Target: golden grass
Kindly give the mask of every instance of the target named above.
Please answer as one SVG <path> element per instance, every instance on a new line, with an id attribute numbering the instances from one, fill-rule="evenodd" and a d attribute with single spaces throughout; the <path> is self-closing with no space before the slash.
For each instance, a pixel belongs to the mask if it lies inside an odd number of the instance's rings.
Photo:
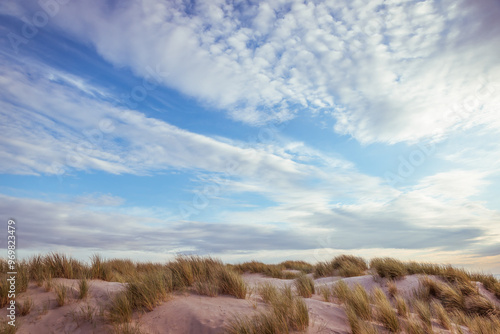
<path id="1" fill-rule="evenodd" d="M 404 277 L 407 273 L 406 267 L 404 263 L 398 260 L 391 258 L 375 258 L 370 261 L 370 267 L 375 270 L 380 277 L 391 279 L 398 279 Z"/>
<path id="2" fill-rule="evenodd" d="M 221 293 L 231 295 L 237 298 L 242 299 L 246 298 L 247 291 L 247 287 L 240 274 L 227 267 L 223 267 L 218 271 L 218 275 L 219 288 Z"/>
<path id="3" fill-rule="evenodd" d="M 330 288 L 326 286 L 322 286 L 318 289 L 320 294 L 325 302 L 329 302 L 330 300 L 331 295 L 332 297 L 332 292 Z"/>
<path id="4" fill-rule="evenodd" d="M 350 290 L 350 292 L 346 301 L 346 305 L 353 310 L 356 315 L 360 318 L 364 320 L 371 320 L 372 314 L 370 302 L 368 294 L 365 289 L 361 285 L 357 284 L 354 289 Z"/>
<path id="5" fill-rule="evenodd" d="M 398 295 L 396 295 L 395 300 L 395 305 L 397 312 L 400 317 L 407 318 L 409 313 L 409 309 L 406 300 L 402 297 Z"/>
<path id="6" fill-rule="evenodd" d="M 406 334 L 428 334 L 428 331 L 422 327 L 421 322 L 416 319 L 411 318 L 406 322 L 405 329 Z"/>
<path id="7" fill-rule="evenodd" d="M 366 262 L 363 258 L 351 255 L 340 255 L 328 262 L 321 262 L 317 264 L 314 268 L 314 278 L 322 277 L 333 276 L 351 277 L 363 275 L 368 268 Z"/>
<path id="8" fill-rule="evenodd" d="M 78 285 L 78 297 L 79 299 L 83 299 L 87 297 L 89 289 L 89 283 L 87 279 L 83 278 L 79 280 Z"/>
<path id="9" fill-rule="evenodd" d="M 448 330 L 452 330 L 452 324 L 449 316 L 448 313 L 442 305 L 442 304 L 434 300 L 431 304 L 431 308 L 439 322 L 440 325 L 444 328 Z"/>
<path id="10" fill-rule="evenodd" d="M 495 316 L 499 314 L 497 307 L 488 299 L 483 296 L 479 295 L 471 295 L 466 297 L 464 306 L 467 313 L 484 317 Z"/>
<path id="11" fill-rule="evenodd" d="M 314 266 L 306 262 L 302 261 L 286 261 L 279 264 L 265 264 L 261 262 L 255 261 L 252 261 L 230 266 L 240 273 L 260 273 L 266 276 L 283 279 L 294 279 L 300 275 L 292 272 L 288 272 L 284 270 L 299 270 L 303 274 L 312 272 Z"/>
<path id="12" fill-rule="evenodd" d="M 340 279 L 332 288 L 332 296 L 338 300 L 339 302 L 344 303 L 349 299 L 351 292 L 350 288 L 349 287 L 345 281 L 341 280 Z"/>
<path id="13" fill-rule="evenodd" d="M 294 280 L 294 285 L 299 295 L 305 298 L 310 298 L 315 292 L 315 288 L 314 281 L 308 276 L 304 274 L 302 274 Z"/>
<path id="14" fill-rule="evenodd" d="M 271 306 L 266 312 L 261 312 L 252 317 L 235 317 L 231 319 L 225 329 L 225 333 L 232 334 L 263 334 L 267 333 L 282 334 L 287 334 L 293 331 L 302 331 L 308 328 L 309 322 L 309 316 L 307 306 L 303 299 L 293 295 L 290 287 L 286 287 L 280 290 L 273 286 L 269 285 L 265 285 L 260 288 L 260 293 L 264 300 Z"/>
<path id="15" fill-rule="evenodd" d="M 109 321 L 113 323 L 118 323 L 129 322 L 132 317 L 133 310 L 131 302 L 126 292 L 119 293 L 113 298 L 106 311 L 106 316 Z"/>
<path id="16" fill-rule="evenodd" d="M 390 332 L 394 333 L 398 333 L 401 329 L 398 317 L 396 312 L 393 308 L 390 302 L 387 298 L 385 294 L 379 287 L 374 289 L 372 296 L 376 309 L 375 313 L 375 317 L 378 322 L 382 323 L 385 328 Z"/>
<path id="17" fill-rule="evenodd" d="M 417 314 L 420 320 L 423 324 L 426 331 L 430 331 L 432 327 L 431 315 L 431 311 L 429 305 L 429 304 L 424 301 L 420 300 L 415 300 L 413 304 L 414 310 Z"/>
<path id="18" fill-rule="evenodd" d="M 67 296 L 67 288 L 66 286 L 62 284 L 55 285 L 56 299 L 58 306 L 62 306 L 65 305 Z"/>

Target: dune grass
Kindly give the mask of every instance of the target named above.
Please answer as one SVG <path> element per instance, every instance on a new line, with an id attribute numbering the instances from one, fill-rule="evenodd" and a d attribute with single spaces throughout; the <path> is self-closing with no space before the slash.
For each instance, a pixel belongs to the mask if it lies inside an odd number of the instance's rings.
<path id="1" fill-rule="evenodd" d="M 32 299 L 31 298 L 27 298 L 21 303 L 18 309 L 18 313 L 22 316 L 24 316 L 28 315 L 31 311 L 33 307 L 34 304 Z"/>
<path id="2" fill-rule="evenodd" d="M 241 273 L 259 273 L 273 278 L 288 279 L 293 279 L 297 278 L 300 274 L 293 273 L 285 270 L 298 270 L 303 274 L 312 273 L 314 266 L 306 262 L 302 261 L 292 261 L 288 260 L 290 261 L 285 261 L 278 264 L 266 264 L 258 261 L 254 261 L 246 262 L 239 264 L 231 266 L 232 268 Z"/>
<path id="3" fill-rule="evenodd" d="M 369 267 L 364 259 L 350 255 L 337 256 L 331 260 L 313 265 L 303 261 L 287 261 L 277 264 L 266 264 L 255 261 L 234 265 L 226 265 L 219 260 L 208 257 L 181 256 L 167 263 L 137 262 L 120 259 L 105 259 L 99 255 L 93 255 L 88 263 L 80 261 L 59 253 L 52 253 L 45 255 L 37 255 L 19 262 L 17 268 L 18 274 L 16 285 L 18 294 L 26 291 L 30 281 L 49 290 L 54 290 L 60 306 L 65 305 L 68 297 L 67 287 L 52 284 L 52 279 L 59 278 L 78 279 L 77 298 L 87 298 L 89 287 L 88 279 L 96 279 L 127 283 L 125 290 L 115 296 L 111 301 L 105 312 L 107 319 L 117 326 L 130 321 L 134 311 L 150 311 L 169 298 L 169 294 L 175 291 L 189 291 L 213 297 L 223 294 L 245 299 L 249 291 L 240 274 L 244 272 L 262 273 L 267 276 L 285 279 L 295 278 L 293 282 L 299 295 L 309 298 L 314 292 L 314 281 L 304 274 L 313 272 L 315 277 L 338 275 L 349 277 L 364 274 Z M 325 301 L 343 303 L 353 333 L 376 333 L 374 322 L 391 332 L 426 333 L 431 331 L 432 318 L 445 328 L 460 332 L 460 325 L 470 329 L 472 333 L 494 333 L 500 326 L 499 319 L 500 313 L 495 304 L 480 294 L 476 285 L 478 281 L 496 297 L 500 297 L 500 283 L 493 275 L 473 272 L 445 265 L 401 261 L 389 258 L 375 258 L 370 261 L 370 268 L 381 277 L 388 278 L 387 287 L 390 299 L 382 291 L 373 293 L 371 299 L 361 285 L 350 288 L 342 279 L 330 288 L 324 287 L 319 289 Z M 307 328 L 309 320 L 306 305 L 303 299 L 293 295 L 291 289 L 278 290 L 270 285 L 257 288 L 264 302 L 269 305 L 267 310 L 260 312 L 254 316 L 232 321 L 234 333 L 284 333 Z M 408 303 L 400 294 L 394 281 L 409 274 L 433 275 L 421 278 L 419 287 L 414 296 L 417 300 L 411 304 L 414 314 L 410 313 Z M 5 274 L 0 274 L 0 304 L 3 308 L 8 301 Z M 19 315 L 30 311 L 28 301 L 26 306 L 19 304 Z M 0 258 L 0 267 L 3 273 L 7 271 L 7 262 Z M 301 273 L 291 273 L 286 270 L 296 270 Z"/>
<path id="4" fill-rule="evenodd" d="M 363 258 L 351 255 L 341 255 L 334 258 L 330 261 L 317 263 L 314 269 L 314 278 L 322 277 L 333 276 L 351 277 L 363 275 L 368 268 L 366 262 Z"/>
<path id="5" fill-rule="evenodd" d="M 375 309 L 375 317 L 378 322 L 382 323 L 385 328 L 390 332 L 394 333 L 398 333 L 401 329 L 398 316 L 396 312 L 393 308 L 390 302 L 387 298 L 385 294 L 380 288 L 375 288 L 372 294 L 372 300 L 374 301 Z"/>
<path id="6" fill-rule="evenodd" d="M 332 296 L 337 299 L 340 303 L 345 303 L 349 298 L 351 294 L 351 291 L 348 285 L 342 280 L 339 280 L 332 288 Z"/>
<path id="7" fill-rule="evenodd" d="M 305 298 L 310 298 L 315 292 L 315 288 L 314 281 L 308 276 L 304 274 L 302 274 L 294 280 L 294 285 L 299 295 Z"/>
<path id="8" fill-rule="evenodd" d="M 398 315 L 403 318 L 407 318 L 409 313 L 409 308 L 407 303 L 405 299 L 402 297 L 398 295 L 396 295 L 395 298 L 395 305 Z"/>
<path id="9" fill-rule="evenodd" d="M 420 300 L 415 300 L 413 304 L 413 307 L 415 312 L 424 326 L 422 327 L 427 331 L 425 332 L 431 331 L 432 327 L 432 317 L 430 307 L 428 303 L 424 301 Z"/>
<path id="10" fill-rule="evenodd" d="M 263 334 L 268 333 L 283 334 L 287 334 L 294 331 L 304 331 L 309 325 L 309 315 L 307 305 L 301 297 L 294 296 L 289 286 L 279 289 L 271 285 L 264 285 L 258 290 L 264 301 L 269 304 L 269 309 L 260 312 L 252 317 L 244 316 L 236 316 L 230 320 L 225 329 L 225 333 L 230 334 Z"/>
<path id="11" fill-rule="evenodd" d="M 79 299 L 83 299 L 87 297 L 89 289 L 89 283 L 87 279 L 85 278 L 83 278 L 79 280 L 78 285 L 78 297 Z"/>
<path id="12" fill-rule="evenodd" d="M 55 285 L 56 299 L 58 306 L 64 306 L 66 303 L 67 295 L 68 293 L 67 292 L 68 290 L 66 286 L 62 284 Z"/>
<path id="13" fill-rule="evenodd" d="M 377 274 L 381 277 L 391 279 L 399 279 L 405 276 L 408 272 L 404 263 L 401 261 L 391 258 L 375 258 L 370 261 L 370 267 L 375 270 Z"/>
<path id="14" fill-rule="evenodd" d="M 222 294 L 231 295 L 237 298 L 244 299 L 247 293 L 247 286 L 239 274 L 219 261 L 212 258 L 203 258 L 195 256 L 179 257 L 175 260 L 165 265 L 157 265 L 151 264 L 146 267 L 138 269 L 134 277 L 129 277 L 129 281 L 124 291 L 115 296 L 107 311 L 107 318 L 112 322 L 126 322 L 130 321 L 132 313 L 138 310 L 151 311 L 157 306 L 168 299 L 168 294 L 175 290 L 181 290 L 193 286 L 194 291 L 200 294 L 211 296 Z"/>
<path id="15" fill-rule="evenodd" d="M 439 322 L 442 327 L 448 330 L 452 330 L 452 324 L 449 316 L 448 313 L 442 305 L 442 304 L 434 300 L 431 304 L 431 308 Z"/>

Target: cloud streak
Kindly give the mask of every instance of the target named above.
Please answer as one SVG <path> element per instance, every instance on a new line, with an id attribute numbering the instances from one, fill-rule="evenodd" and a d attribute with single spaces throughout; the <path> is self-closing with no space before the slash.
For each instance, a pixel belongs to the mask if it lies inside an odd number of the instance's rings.
<path id="1" fill-rule="evenodd" d="M 494 0 L 470 1 L 364 1 L 353 3 L 349 1 L 323 2 L 279 1 L 268 3 L 238 5 L 221 1 L 197 1 L 190 4 L 149 0 L 140 2 L 125 1 L 119 8 L 107 2 L 72 2 L 53 20 L 61 29 L 80 40 L 92 43 L 103 57 L 117 66 L 127 66 L 140 76 L 147 75 L 147 69 L 158 65 L 171 75 L 165 81 L 166 85 L 224 110 L 233 118 L 251 124 L 260 124 L 272 120 L 285 121 L 306 110 L 330 115 L 336 120 L 335 131 L 352 136 L 362 143 L 383 142 L 387 143 L 414 142 L 424 138 L 439 139 L 463 124 L 454 107 L 483 86 L 496 87 L 500 72 L 496 56 L 500 42 L 499 26 L 493 20 L 500 12 L 500 6 Z M 474 105 L 475 121 L 485 125 L 495 112 L 499 94 L 489 94 Z"/>

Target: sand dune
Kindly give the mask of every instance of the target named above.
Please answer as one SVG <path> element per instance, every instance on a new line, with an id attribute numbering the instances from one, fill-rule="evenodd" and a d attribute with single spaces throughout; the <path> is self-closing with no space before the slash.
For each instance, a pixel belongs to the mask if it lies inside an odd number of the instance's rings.
<path id="1" fill-rule="evenodd" d="M 31 298 L 35 304 L 29 315 L 18 317 L 18 334 L 78 333 L 109 333 L 117 330 L 104 320 L 102 312 L 113 296 L 124 289 L 126 284 L 122 283 L 92 280 L 88 297 L 83 300 L 77 299 L 77 288 L 78 280 L 62 279 L 53 279 L 54 285 L 62 284 L 69 288 L 68 302 L 62 306 L 57 305 L 55 291 L 46 292 L 45 288 L 30 283 L 27 291 L 19 296 L 18 302 Z M 208 297 L 198 295 L 191 291 L 188 290 L 174 294 L 165 302 L 150 312 L 135 314 L 131 325 L 145 333 L 194 334 L 210 334 L 223 333 L 224 327 L 233 316 L 251 315 L 267 308 L 266 304 L 262 302 L 261 297 L 254 293 L 247 299 L 239 299 L 229 296 Z M 306 299 L 310 317 L 309 333 L 350 333 L 350 329 L 344 309 L 341 305 L 324 301 L 318 293 Z M 371 291 L 376 287 L 380 287 L 387 293 L 386 280 L 370 275 L 349 278 L 331 277 L 315 279 L 315 287 L 330 286 L 342 279 L 350 286 L 360 283 L 367 291 Z M 243 278 L 251 290 L 263 283 L 270 283 L 278 287 L 292 284 L 294 280 L 287 280 L 266 277 L 260 274 L 244 274 Z M 397 288 L 403 296 L 410 297 L 413 290 L 419 286 L 420 275 L 410 275 L 396 281 Z M 500 306 L 498 300 L 478 282 L 479 292 Z M 1 309 L 1 317 L 6 316 L 6 309 Z"/>

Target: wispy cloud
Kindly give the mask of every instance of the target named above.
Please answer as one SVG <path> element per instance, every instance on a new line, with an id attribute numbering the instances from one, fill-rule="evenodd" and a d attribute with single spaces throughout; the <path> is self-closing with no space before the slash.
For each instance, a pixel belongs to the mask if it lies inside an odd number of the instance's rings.
<path id="1" fill-rule="evenodd" d="M 362 143 L 414 141 L 427 137 L 441 138 L 464 120 L 456 118 L 455 106 L 487 86 L 490 90 L 497 82 L 500 74 L 496 55 L 500 44 L 499 26 L 494 21 L 500 12 L 500 7 L 495 0 L 471 1 L 363 1 L 354 3 L 350 1 L 322 2 L 278 1 L 267 3 L 238 5 L 219 1 L 198 1 L 191 4 L 150 0 L 141 2 L 125 2 L 118 7 L 106 2 L 71 2 L 53 20 L 66 33 L 93 44 L 104 58 L 119 66 L 129 66 L 137 75 L 147 76 L 147 68 L 159 66 L 170 74 L 165 84 L 217 107 L 225 109 L 229 115 L 244 122 L 258 124 L 271 120 L 286 120 L 305 110 L 330 114 L 336 119 L 335 131 L 353 136 Z M 472 108 L 476 116 L 474 122 L 486 124 L 496 111 L 499 94 L 484 95 Z"/>

